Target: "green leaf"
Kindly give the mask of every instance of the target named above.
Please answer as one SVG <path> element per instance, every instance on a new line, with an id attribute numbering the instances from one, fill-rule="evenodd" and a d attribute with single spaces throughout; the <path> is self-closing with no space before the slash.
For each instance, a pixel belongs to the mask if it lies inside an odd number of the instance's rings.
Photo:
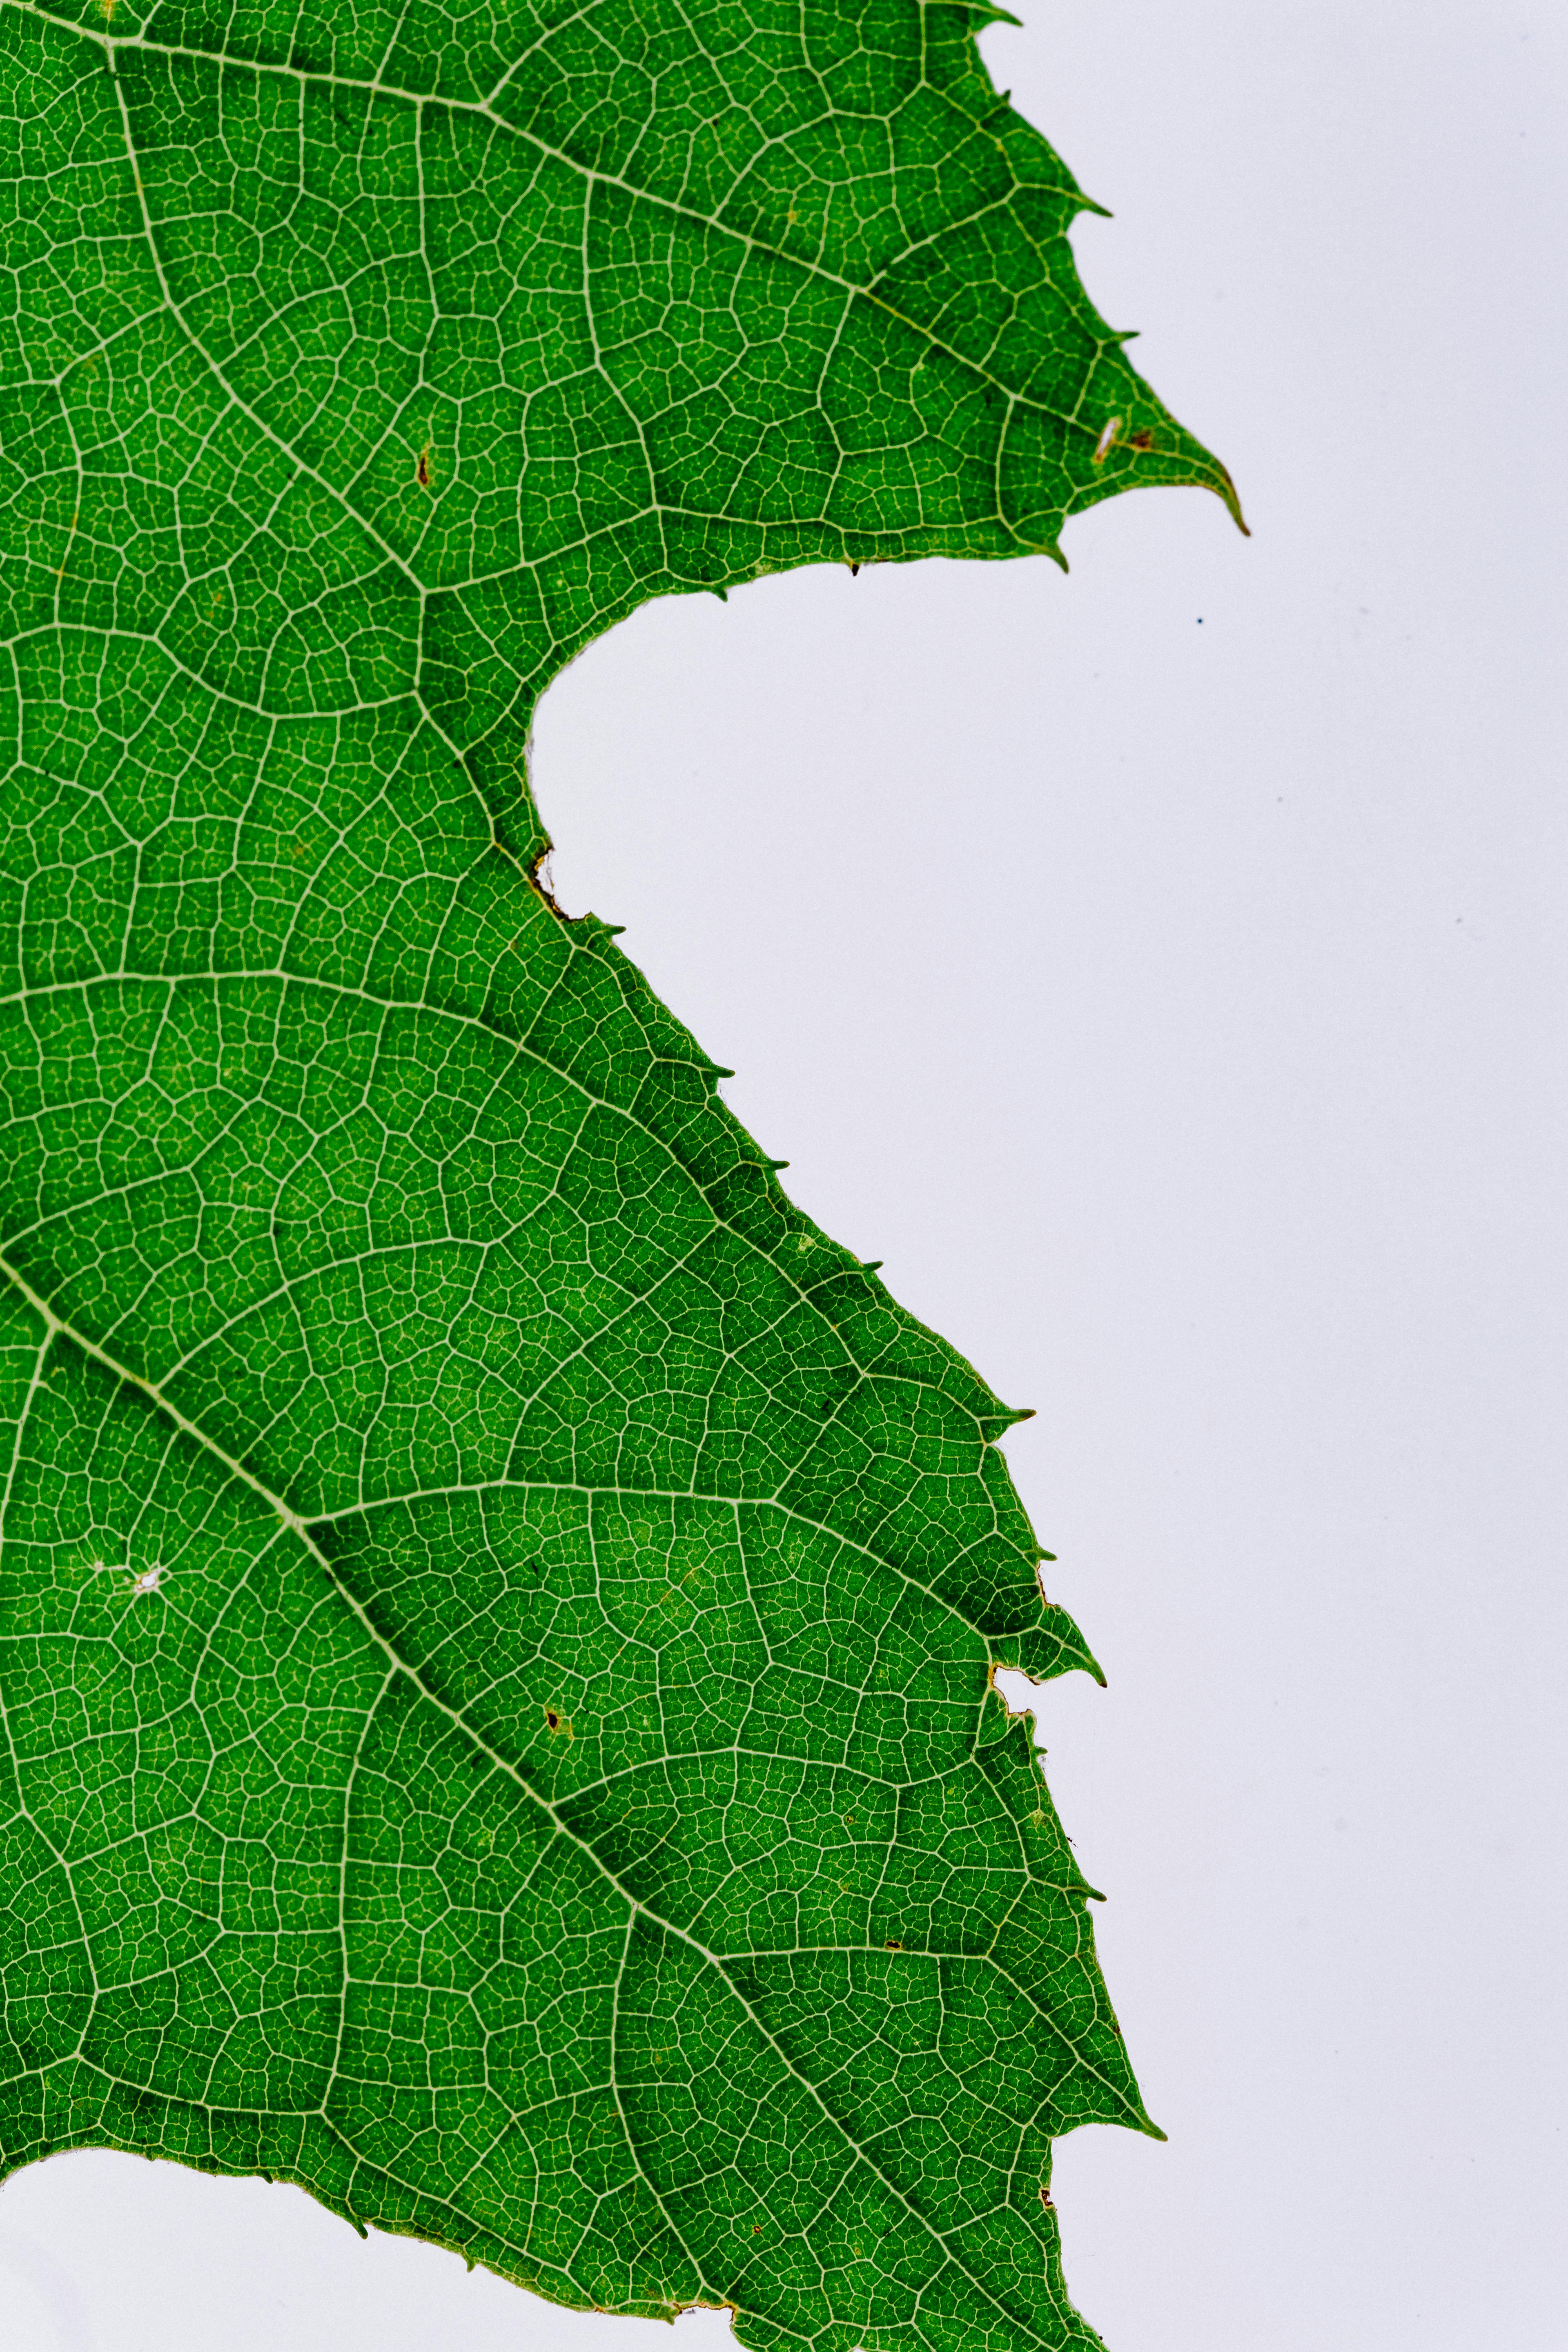
<path id="1" fill-rule="evenodd" d="M 88 0 L 73 10 L 1 5 L 9 304 L 0 320 L 4 483 L 4 1257 L 0 2161 L 90 2143 L 293 2179 L 344 2215 L 452 2246 L 564 2304 L 664 2315 L 691 2301 L 732 2304 L 741 2342 L 893 2351 L 1093 2343 L 1065 2295 L 1048 2188 L 1051 2137 L 1089 2119 L 1150 2129 L 1095 1963 L 1080 1875 L 993 1670 L 1099 1670 L 1059 1606 L 995 1445 L 1012 1417 L 973 1370 L 797 1211 L 715 1094 L 717 1072 L 595 919 L 566 922 L 533 880 L 545 843 L 525 772 L 531 709 L 565 660 L 642 599 L 812 561 L 1053 552 L 1065 517 L 1133 483 L 1230 484 L 1133 373 L 1079 291 L 1065 233 L 1085 201 L 1044 141 L 998 102 L 973 44 L 985 10 L 911 0 L 358 6 Z"/>

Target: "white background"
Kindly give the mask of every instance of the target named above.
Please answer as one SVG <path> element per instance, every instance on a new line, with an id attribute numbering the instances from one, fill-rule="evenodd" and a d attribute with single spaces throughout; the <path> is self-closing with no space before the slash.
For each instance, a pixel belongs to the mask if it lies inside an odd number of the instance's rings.
<path id="1" fill-rule="evenodd" d="M 649 608 L 588 653 L 546 698 L 534 770 L 563 904 L 626 923 L 625 946 L 735 1078 L 725 1090 L 803 1204 L 1037 1418 L 1008 1441 L 1015 1473 L 1111 1685 L 1053 1685 L 1041 1708 L 1053 1790 L 1091 1880 L 1109 1979 L 1166 2145 L 1095 2129 L 1060 2146 L 1057 2189 L 1074 2294 L 1117 2352 L 1557 2352 L 1565 2337 L 1563 1996 L 1563 917 L 1564 20 L 1542 5 L 1036 0 L 1028 29 L 984 36 L 993 71 L 1117 217 L 1074 235 L 1088 287 L 1163 397 L 1233 467 L 1255 538 L 1195 491 L 1128 497 L 1069 527 L 1070 580 L 1046 562 L 816 572 Z M 0 2192 L 0 2321 L 8 2352 L 637 2352 L 668 2336 L 552 2310 L 433 2250 L 353 2234 L 296 2192 L 89 2154 L 34 2167 Z M 723 2320 L 682 2321 L 687 2352 L 723 2352 Z"/>

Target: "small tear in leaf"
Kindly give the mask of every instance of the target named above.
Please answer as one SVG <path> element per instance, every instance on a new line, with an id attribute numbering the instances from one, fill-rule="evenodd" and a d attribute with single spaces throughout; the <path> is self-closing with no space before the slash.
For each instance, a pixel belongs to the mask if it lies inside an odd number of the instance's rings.
<path id="1" fill-rule="evenodd" d="M 1093 455 L 1093 462 L 1097 465 L 1103 463 L 1114 441 L 1121 422 L 1120 415 L 1112 415 L 1107 421 L 1101 432 Z"/>

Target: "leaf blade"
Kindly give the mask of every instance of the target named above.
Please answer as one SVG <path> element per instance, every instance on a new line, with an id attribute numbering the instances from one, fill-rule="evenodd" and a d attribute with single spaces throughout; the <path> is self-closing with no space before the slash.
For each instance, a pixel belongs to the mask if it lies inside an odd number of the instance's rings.
<path id="1" fill-rule="evenodd" d="M 1099 1671 L 1069 1619 L 1040 1600 L 1035 1543 L 994 1445 L 1011 1418 L 974 1372 L 800 1214 L 714 1093 L 713 1067 L 595 921 L 566 925 L 531 878 L 546 844 L 526 782 L 528 714 L 560 664 L 637 601 L 808 560 L 1053 551 L 1065 515 L 1137 478 L 1229 483 L 1135 379 L 1078 289 L 1064 234 L 1082 199 L 1042 140 L 997 109 L 961 11 L 765 21 L 722 56 L 727 20 L 599 6 L 456 49 L 379 20 L 5 11 L 26 289 L 5 362 L 14 557 L 5 588 L 18 751 L 5 799 L 11 970 L 0 1024 L 10 1125 L 0 1188 L 16 1436 L 6 1478 L 0 1669 L 9 1780 L 4 2161 L 103 2142 L 297 2179 L 351 2218 L 434 2237 L 569 2303 L 666 2313 L 694 2298 L 733 2304 L 744 2343 L 1091 2342 L 1063 2286 L 1048 2179 L 1050 2134 L 1093 2118 L 1149 2128 L 1093 1958 L 1086 1894 L 1019 1727 L 989 1713 L 994 1668 Z"/>

